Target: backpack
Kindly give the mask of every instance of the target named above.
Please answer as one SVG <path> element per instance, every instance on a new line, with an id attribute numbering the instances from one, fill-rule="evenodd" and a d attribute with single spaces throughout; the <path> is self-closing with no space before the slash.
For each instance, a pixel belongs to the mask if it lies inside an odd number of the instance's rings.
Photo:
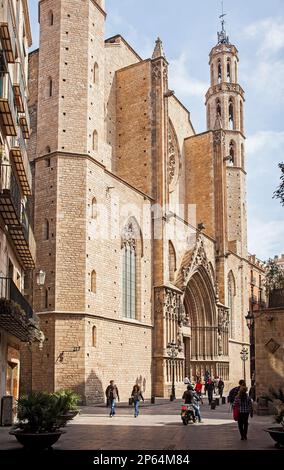
<path id="1" fill-rule="evenodd" d="M 239 387 L 234 387 L 234 388 L 230 390 L 228 398 L 228 402 L 231 404 L 233 404 L 237 395 L 239 391 Z"/>

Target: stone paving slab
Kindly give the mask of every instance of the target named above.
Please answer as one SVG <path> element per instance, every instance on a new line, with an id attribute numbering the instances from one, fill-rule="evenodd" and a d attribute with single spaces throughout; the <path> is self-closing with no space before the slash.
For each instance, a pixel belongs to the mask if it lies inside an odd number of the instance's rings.
<path id="1" fill-rule="evenodd" d="M 53 449 L 65 450 L 198 450 L 274 450 L 274 444 L 269 435 L 263 430 L 272 425 L 273 418 L 269 416 L 255 416 L 250 422 L 248 440 L 244 442 L 240 440 L 237 424 L 233 420 L 228 405 L 219 406 L 216 410 L 211 410 L 207 404 L 202 406 L 202 413 L 203 423 L 184 426 L 180 418 L 180 407 L 182 402 L 178 400 L 174 403 L 166 402 L 156 405 L 141 407 L 141 415 L 135 419 L 133 415 L 133 408 L 125 404 L 117 405 L 117 415 L 111 419 L 108 414 L 109 410 L 105 407 L 83 407 L 80 414 L 66 428 L 67 433 L 63 435 Z M 0 450 L 8 449 L 12 450 L 20 447 L 13 436 L 8 435 L 9 429 L 0 427 Z"/>

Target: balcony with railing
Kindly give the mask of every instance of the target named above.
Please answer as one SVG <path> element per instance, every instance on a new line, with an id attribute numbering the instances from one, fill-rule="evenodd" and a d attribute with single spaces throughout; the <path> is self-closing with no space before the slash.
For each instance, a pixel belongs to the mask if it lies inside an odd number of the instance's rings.
<path id="1" fill-rule="evenodd" d="M 32 177 L 31 173 L 30 164 L 28 158 L 25 140 L 22 133 L 21 128 L 19 128 L 18 137 L 13 138 L 11 147 L 10 152 L 10 156 L 17 173 L 18 177 L 20 183 L 22 188 L 23 194 L 27 196 L 31 195 L 32 181 Z"/>
<path id="2" fill-rule="evenodd" d="M 17 111 L 15 105 L 15 101 L 14 92 L 12 84 L 9 73 L 1 71 L 0 74 L 0 112 L 2 120 L 2 124 L 5 130 L 7 136 L 16 136 L 17 134 L 16 128 L 17 124 Z"/>
<path id="3" fill-rule="evenodd" d="M 30 320 L 34 319 L 33 309 L 27 301 L 11 278 L 0 277 L 0 327 L 7 331 L 10 334 L 16 337 L 22 341 L 29 341 L 31 335 L 32 325 Z"/>
<path id="4" fill-rule="evenodd" d="M 15 100 L 16 105 L 19 113 L 25 113 L 25 110 L 24 103 L 26 99 L 25 86 L 21 62 L 17 61 L 15 64 L 15 77 L 14 75 L 13 85 Z"/>
<path id="5" fill-rule="evenodd" d="M 0 180 L 0 213 L 4 222 L 4 224 L 8 226 L 8 230 L 18 255 L 25 269 L 33 269 L 35 265 L 35 242 L 33 232 L 30 225 L 27 212 L 21 197 L 21 191 L 16 177 L 10 164 L 8 163 L 2 163 L 0 169 L 1 169 Z"/>
<path id="6" fill-rule="evenodd" d="M 23 101 L 24 112 L 20 114 L 19 119 L 19 123 L 21 127 L 23 134 L 24 138 L 27 139 L 30 137 L 30 121 L 28 108 L 26 100 Z"/>
<path id="7" fill-rule="evenodd" d="M 6 59 L 8 63 L 14 63 L 16 54 L 16 38 L 15 31 L 13 14 L 11 6 L 9 0 L 7 1 L 1 2 L 0 9 L 0 35 L 3 49 L 5 53 Z"/>

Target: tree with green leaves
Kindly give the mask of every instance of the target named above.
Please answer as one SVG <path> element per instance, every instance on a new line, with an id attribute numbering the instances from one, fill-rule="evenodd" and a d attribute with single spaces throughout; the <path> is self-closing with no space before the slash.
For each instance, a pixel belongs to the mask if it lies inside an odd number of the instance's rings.
<path id="1" fill-rule="evenodd" d="M 284 163 L 280 163 L 279 165 L 280 171 L 281 169 L 280 184 L 277 190 L 274 193 L 272 198 L 279 199 L 282 205 L 284 206 Z"/>
<path id="2" fill-rule="evenodd" d="M 265 287 L 267 295 L 275 289 L 284 288 L 284 272 L 283 268 L 278 265 L 274 260 L 270 259 L 266 262 Z"/>

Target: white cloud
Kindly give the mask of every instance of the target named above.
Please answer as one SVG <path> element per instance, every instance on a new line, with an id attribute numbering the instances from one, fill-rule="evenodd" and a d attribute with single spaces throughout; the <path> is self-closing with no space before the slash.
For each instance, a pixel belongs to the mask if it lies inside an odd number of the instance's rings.
<path id="1" fill-rule="evenodd" d="M 245 36 L 249 38 L 254 38 L 260 42 L 260 46 L 257 54 L 268 56 L 279 52 L 284 46 L 284 21 L 280 18 L 266 18 L 266 19 L 255 22 L 246 27 L 244 31 Z"/>
<path id="2" fill-rule="evenodd" d="M 116 34 L 120 34 L 123 36 L 142 58 L 147 58 L 151 56 L 153 52 L 155 43 L 148 37 L 140 34 L 140 33 L 132 24 L 128 22 L 115 10 L 111 10 L 108 17 L 107 24 L 107 30 L 111 35 Z"/>
<path id="3" fill-rule="evenodd" d="M 170 74 L 169 78 L 170 82 L 170 87 L 174 89 L 177 95 L 182 97 L 195 96 L 204 98 L 205 95 L 208 88 L 208 83 L 199 80 L 190 76 L 188 69 L 188 59 L 187 55 L 184 51 L 178 58 L 170 61 Z"/>
<path id="4" fill-rule="evenodd" d="M 266 99 L 275 99 L 282 102 L 284 101 L 284 62 L 280 60 L 270 60 L 266 59 L 266 60 L 255 61 L 255 65 L 252 72 L 251 64 L 247 64 L 246 69 L 242 75 L 242 79 L 245 83 L 245 88 L 248 88 L 255 92 L 261 94 L 262 103 Z"/>
<path id="5" fill-rule="evenodd" d="M 279 150 L 281 150 L 281 154 L 283 154 L 284 136 L 284 132 L 270 131 L 259 131 L 254 134 L 249 136 L 248 135 L 246 146 L 248 154 L 252 156 L 255 155 L 269 156 L 269 154 L 277 152 Z"/>
<path id="6" fill-rule="evenodd" d="M 273 257 L 274 255 L 282 253 L 284 248 L 284 220 L 272 220 L 268 222 L 265 222 L 265 218 L 261 220 L 253 217 L 249 219 L 248 235 L 249 233 L 249 252 L 254 253 L 261 259 L 266 260 L 270 257 Z"/>

